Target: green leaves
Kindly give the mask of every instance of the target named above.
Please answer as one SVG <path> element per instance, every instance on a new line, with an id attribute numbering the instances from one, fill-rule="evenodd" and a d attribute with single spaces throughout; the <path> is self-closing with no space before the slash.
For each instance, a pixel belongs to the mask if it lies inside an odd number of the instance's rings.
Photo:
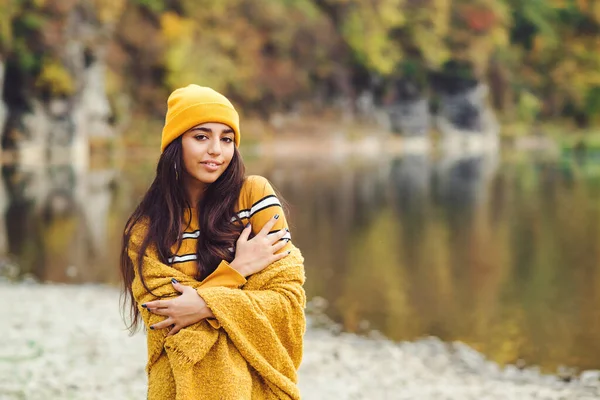
<path id="1" fill-rule="evenodd" d="M 159 13 L 163 12 L 166 8 L 165 0 L 133 0 L 133 3 L 135 3 L 142 6 L 155 13 Z"/>

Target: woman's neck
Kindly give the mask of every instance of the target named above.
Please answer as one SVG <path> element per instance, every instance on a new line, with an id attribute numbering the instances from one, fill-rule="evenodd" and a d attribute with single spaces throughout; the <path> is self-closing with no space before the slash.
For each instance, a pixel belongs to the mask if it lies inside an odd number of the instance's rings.
<path id="1" fill-rule="evenodd" d="M 199 204 L 203 197 L 206 189 L 206 184 L 202 183 L 197 180 L 189 176 L 184 178 L 184 189 L 189 203 L 192 207 L 196 207 Z"/>

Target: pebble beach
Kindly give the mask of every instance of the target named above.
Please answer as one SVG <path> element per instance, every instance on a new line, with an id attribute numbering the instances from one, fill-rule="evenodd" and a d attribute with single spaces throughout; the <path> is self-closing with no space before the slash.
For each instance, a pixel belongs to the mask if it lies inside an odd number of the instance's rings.
<path id="1" fill-rule="evenodd" d="M 144 399 L 146 394 L 146 380 L 144 368 L 146 360 L 145 337 L 142 332 L 130 337 L 123 324 L 118 307 L 119 291 L 109 286 L 21 283 L 0 283 L 0 292 L 8 301 L 0 310 L 2 338 L 0 342 L 0 400 L 43 400 Z M 500 367 L 463 343 L 447 343 L 435 338 L 426 338 L 413 342 L 395 343 L 376 335 L 366 337 L 345 333 L 337 333 L 310 318 L 305 338 L 305 353 L 299 375 L 299 385 L 304 400 L 349 399 L 486 400 L 514 399 L 583 400 L 600 399 L 600 371 L 585 371 L 569 380 L 541 373 L 535 368 Z"/>

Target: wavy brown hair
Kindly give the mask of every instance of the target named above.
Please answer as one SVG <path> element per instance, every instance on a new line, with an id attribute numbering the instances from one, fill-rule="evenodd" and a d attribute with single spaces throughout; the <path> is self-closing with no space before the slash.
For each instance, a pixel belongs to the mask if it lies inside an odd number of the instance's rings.
<path id="1" fill-rule="evenodd" d="M 175 244 L 177 249 L 181 246 L 184 214 L 190 206 L 181 181 L 181 172 L 183 168 L 182 141 L 180 136 L 166 148 L 159 159 L 154 180 L 140 203 L 129 218 L 124 229 L 120 262 L 123 287 L 121 304 L 124 315 L 129 309 L 129 319 L 128 328 L 132 334 L 139 328 L 140 314 L 133 297 L 132 284 L 136 269 L 146 290 L 150 291 L 144 279 L 143 269 L 143 257 L 149 246 L 155 246 L 161 263 L 169 264 L 168 259 L 174 255 L 172 249 Z M 232 261 L 234 256 L 228 249 L 233 247 L 243 227 L 231 222 L 235 215 L 235 209 L 245 177 L 245 165 L 236 147 L 233 157 L 228 167 L 216 181 L 208 186 L 199 204 L 195 205 L 196 210 L 203 210 L 199 215 L 199 227 L 201 234 L 197 242 L 198 269 L 196 279 L 202 280 L 216 269 L 221 260 Z M 142 223 L 147 225 L 145 236 L 138 252 L 137 265 L 133 265 L 128 253 L 131 235 L 136 225 Z"/>

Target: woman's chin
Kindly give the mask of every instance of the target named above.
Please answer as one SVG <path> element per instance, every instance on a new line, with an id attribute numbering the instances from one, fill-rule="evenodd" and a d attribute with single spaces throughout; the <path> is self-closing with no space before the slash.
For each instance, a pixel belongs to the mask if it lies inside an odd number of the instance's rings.
<path id="1" fill-rule="evenodd" d="M 198 175 L 194 176 L 195 180 L 196 180 L 201 183 L 205 184 L 209 184 L 213 183 L 222 175 L 216 172 L 215 173 Z"/>

